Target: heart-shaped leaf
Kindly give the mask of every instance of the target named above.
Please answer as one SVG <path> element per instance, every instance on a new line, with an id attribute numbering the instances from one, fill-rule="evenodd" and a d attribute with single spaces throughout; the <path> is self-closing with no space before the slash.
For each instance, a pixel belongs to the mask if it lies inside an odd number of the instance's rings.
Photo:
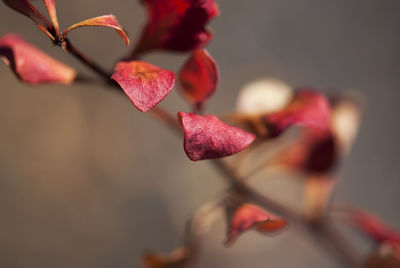
<path id="1" fill-rule="evenodd" d="M 199 160 L 220 158 L 234 154 L 248 147 L 253 141 L 255 137 L 251 134 L 244 131 L 239 128 L 231 126 L 219 120 L 216 116 L 212 115 L 203 116 L 190 113 L 179 112 L 178 117 L 184 129 L 184 149 L 190 160 L 195 161 Z"/>
<path id="2" fill-rule="evenodd" d="M 204 47 L 211 39 L 212 35 L 205 27 L 209 21 L 219 14 L 218 8 L 214 0 L 166 0 L 162 1 L 156 0 L 143 0 L 142 2 L 146 5 L 149 16 L 149 20 L 143 32 L 139 43 L 136 49 L 137 53 L 142 53 L 154 49 L 163 49 L 177 51 L 187 51 Z"/>
<path id="3" fill-rule="evenodd" d="M 20 36 L 13 34 L 9 34 L 0 39 L 0 55 L 22 81 L 33 85 L 47 83 L 55 83 L 70 84 L 75 79 L 76 75 L 75 70 L 51 57 L 32 45 L 28 43 Z"/>
<path id="4" fill-rule="evenodd" d="M 11 8 L 20 13 L 31 19 L 37 26 L 40 30 L 50 37 L 53 41 L 54 39 L 53 34 L 51 33 L 54 29 L 50 22 L 33 6 L 29 0 L 3 0 L 3 2 Z M 52 1 L 47 1 L 45 2 L 49 2 L 48 5 Z"/>
<path id="5" fill-rule="evenodd" d="M 97 26 L 108 27 L 113 29 L 117 31 L 117 32 L 121 37 L 124 41 L 127 47 L 129 44 L 129 38 L 126 33 L 118 22 L 115 16 L 113 15 L 104 15 L 97 17 L 93 18 L 77 23 L 71 26 L 66 30 L 64 31 L 64 35 L 66 36 L 68 32 L 72 30 L 80 27 L 93 26 Z"/>
<path id="6" fill-rule="evenodd" d="M 206 100 L 211 97 L 216 90 L 219 78 L 218 69 L 216 64 L 213 58 L 209 54 L 206 50 L 196 50 L 186 62 L 181 70 L 179 74 L 179 79 L 183 94 L 187 100 L 197 106 L 199 110 L 200 110 Z"/>
<path id="7" fill-rule="evenodd" d="M 272 235 L 286 228 L 288 223 L 285 219 L 276 216 L 253 204 L 249 203 L 241 203 L 243 204 L 228 205 L 226 209 L 228 225 L 228 236 L 226 241 L 226 245 L 231 245 L 237 238 L 241 234 L 246 231 L 253 229 L 263 234 Z"/>
<path id="8" fill-rule="evenodd" d="M 147 111 L 155 106 L 170 93 L 174 85 L 175 79 L 174 73 L 171 71 L 162 69 L 149 63 L 142 61 L 136 61 L 126 62 L 122 61 L 117 64 L 114 70 L 112 77 L 121 87 L 137 109 L 143 112 Z"/>

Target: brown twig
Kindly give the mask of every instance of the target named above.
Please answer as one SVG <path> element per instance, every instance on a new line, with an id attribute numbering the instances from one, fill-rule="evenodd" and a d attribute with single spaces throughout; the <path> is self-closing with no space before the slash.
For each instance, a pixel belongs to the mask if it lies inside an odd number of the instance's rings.
<path id="1" fill-rule="evenodd" d="M 293 223 L 299 226 L 313 237 L 318 244 L 323 246 L 326 251 L 337 258 L 345 267 L 359 267 L 358 258 L 352 251 L 348 244 L 334 228 L 330 222 L 324 220 L 311 222 L 307 220 L 299 214 L 288 207 L 284 206 L 249 187 L 243 178 L 236 174 L 236 171 L 222 160 L 211 160 L 211 162 L 223 176 L 232 189 L 245 196 L 248 201 L 256 204 L 281 216 L 285 217 Z M 119 88 L 115 83 L 111 83 L 110 73 L 106 71 L 92 60 L 74 47 L 70 41 L 66 39 L 66 50 L 88 67 L 107 81 L 109 85 Z M 151 115 L 167 126 L 175 132 L 182 134 L 181 128 L 177 122 L 176 118 L 160 107 L 156 107 L 151 110 Z M 195 216 L 189 226 L 187 237 L 189 242 L 192 244 L 197 235 L 192 228 L 199 216 Z"/>

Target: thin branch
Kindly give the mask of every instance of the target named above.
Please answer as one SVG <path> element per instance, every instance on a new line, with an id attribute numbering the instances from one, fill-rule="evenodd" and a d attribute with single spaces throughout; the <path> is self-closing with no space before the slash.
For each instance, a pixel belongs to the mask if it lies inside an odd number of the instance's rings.
<path id="1" fill-rule="evenodd" d="M 259 193 L 248 186 L 243 178 L 236 174 L 235 170 L 225 163 L 223 160 L 218 159 L 210 161 L 221 173 L 229 185 L 231 185 L 232 189 L 245 196 L 247 200 L 275 213 L 284 217 L 288 218 L 291 222 L 296 224 L 304 229 L 332 255 L 337 257 L 346 267 L 359 267 L 356 256 L 348 246 L 347 242 L 336 232 L 330 224 L 323 222 L 316 223 L 305 220 L 301 215 L 289 208 Z M 69 40 L 66 40 L 66 50 L 73 55 L 84 64 L 102 77 L 112 86 L 117 88 L 122 92 L 116 83 L 112 83 L 109 72 L 106 71 L 92 60 L 73 46 Z M 161 122 L 175 132 L 182 134 L 181 129 L 175 117 L 159 107 L 150 110 L 152 115 Z M 188 237 L 189 241 L 193 241 L 192 225 L 195 223 L 191 222 L 189 229 L 190 234 Z"/>

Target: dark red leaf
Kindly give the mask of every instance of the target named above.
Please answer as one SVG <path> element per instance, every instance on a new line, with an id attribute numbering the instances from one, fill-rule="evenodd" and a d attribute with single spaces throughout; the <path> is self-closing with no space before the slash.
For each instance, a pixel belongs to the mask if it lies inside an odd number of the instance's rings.
<path id="1" fill-rule="evenodd" d="M 383 243 L 378 249 L 370 254 L 362 267 L 367 268 L 400 268 L 400 244 L 387 243 Z"/>
<path id="2" fill-rule="evenodd" d="M 187 51 L 204 47 L 211 39 L 212 35 L 205 27 L 209 21 L 219 14 L 218 8 L 214 0 L 142 0 L 147 7 L 149 20 L 142 35 L 138 46 L 136 50 L 142 53 L 154 49 L 164 49 L 176 51 Z"/>
<path id="3" fill-rule="evenodd" d="M 270 136 L 274 137 L 279 135 L 289 127 L 294 125 L 303 126 L 325 130 L 329 128 L 330 118 L 330 108 L 329 103 L 326 97 L 320 93 L 307 89 L 301 89 L 296 94 L 293 99 L 285 109 L 265 116 L 265 120 L 268 126 L 269 126 Z"/>
<path id="4" fill-rule="evenodd" d="M 350 215 L 352 222 L 354 226 L 379 243 L 390 242 L 400 244 L 400 232 L 394 230 L 390 227 L 377 216 L 360 210 L 353 210 Z"/>
<path id="5" fill-rule="evenodd" d="M 244 131 L 236 127 L 231 126 L 219 120 L 216 116 L 212 115 L 202 116 L 191 113 L 178 112 L 178 117 L 184 129 L 184 148 L 186 153 L 190 160 L 195 161 L 199 160 L 220 158 L 234 154 L 248 147 L 253 141 L 255 137 L 251 134 Z"/>
<path id="6" fill-rule="evenodd" d="M 49 21 L 33 6 L 29 0 L 3 0 L 3 2 L 11 8 L 24 15 L 31 19 L 37 26 L 41 31 L 45 33 L 52 39 L 54 39 L 54 38 L 50 32 L 53 30 L 53 27 Z M 45 1 L 48 2 L 50 1 Z"/>
<path id="7" fill-rule="evenodd" d="M 244 232 L 253 229 L 259 232 L 267 235 L 271 235 L 277 232 L 281 231 L 286 228 L 288 223 L 285 219 L 278 217 L 272 214 L 253 204 L 248 203 L 244 203 L 233 207 L 229 206 L 227 208 L 228 232 L 228 237 L 225 245 L 231 245 L 238 236 Z"/>
<path id="8" fill-rule="evenodd" d="M 215 91 L 217 87 L 219 77 L 218 70 L 217 66 L 214 60 L 209 54 L 206 50 L 196 50 L 186 62 L 181 70 L 179 74 L 179 79 L 181 86 L 183 94 L 190 102 L 194 104 L 200 109 L 204 102 L 209 98 L 210 98 Z"/>
<path id="9" fill-rule="evenodd" d="M 151 253 L 147 253 L 142 256 L 142 260 L 144 267 L 149 268 L 183 268 L 191 254 L 190 255 L 190 250 L 186 247 L 182 247 L 168 254 L 160 255 L 161 254 Z"/>
<path id="10" fill-rule="evenodd" d="M 70 31 L 77 28 L 81 27 L 92 26 L 97 26 L 108 27 L 116 30 L 117 32 L 121 37 L 124 41 L 127 47 L 129 44 L 129 39 L 126 33 L 118 22 L 115 16 L 113 15 L 104 15 L 97 17 L 93 18 L 77 23 L 71 26 L 66 30 L 65 29 L 64 35 L 65 35 Z"/>
<path id="11" fill-rule="evenodd" d="M 175 79 L 174 73 L 171 71 L 162 69 L 158 67 L 143 61 L 136 61 L 126 62 L 122 61 L 117 64 L 114 70 L 112 77 L 121 87 L 137 109 L 143 112 L 147 111 L 155 106 L 170 93 L 174 85 Z"/>
<path id="12" fill-rule="evenodd" d="M 18 77 L 23 81 L 30 84 L 55 83 L 70 84 L 75 79 L 76 75 L 75 70 L 51 57 L 32 45 L 28 43 L 20 36 L 13 34 L 9 34 L 0 39 L 0 55 L 11 68 Z"/>

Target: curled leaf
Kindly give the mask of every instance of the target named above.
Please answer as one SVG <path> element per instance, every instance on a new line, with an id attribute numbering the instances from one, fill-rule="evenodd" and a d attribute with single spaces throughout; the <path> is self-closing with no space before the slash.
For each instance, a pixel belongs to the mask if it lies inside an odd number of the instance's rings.
<path id="1" fill-rule="evenodd" d="M 212 38 L 212 34 L 205 28 L 207 23 L 220 13 L 214 0 L 166 0 L 162 1 L 156 0 L 142 0 L 148 11 L 149 19 L 140 39 L 140 41 L 136 49 L 136 53 L 141 53 L 155 49 L 163 49 L 177 51 L 187 51 L 204 47 Z"/>
<path id="2" fill-rule="evenodd" d="M 246 231 L 253 229 L 263 234 L 270 235 L 275 234 L 280 231 L 286 228 L 288 223 L 285 219 L 276 216 L 251 203 L 242 203 L 244 204 L 228 205 L 227 207 L 228 235 L 226 242 L 226 245 L 231 245 L 237 238 L 241 234 Z"/>
<path id="3" fill-rule="evenodd" d="M 64 31 L 64 35 L 67 35 L 68 32 L 72 30 L 80 27 L 93 26 L 99 26 L 112 28 L 117 31 L 117 32 L 121 37 L 124 41 L 127 47 L 129 44 L 129 38 L 126 33 L 118 22 L 115 16 L 113 15 L 104 15 L 97 17 L 93 18 L 77 23 L 71 26 L 66 30 Z"/>
<path id="4" fill-rule="evenodd" d="M 8 34 L 0 39 L 0 55 L 3 59 L 10 67 L 19 78 L 21 80 L 27 83 L 35 85 L 46 83 L 55 83 L 70 84 L 75 79 L 76 75 L 75 70 L 51 57 L 32 45 L 28 43 L 20 36 L 13 34 Z"/>
<path id="5" fill-rule="evenodd" d="M 144 267 L 149 268 L 183 268 L 186 264 L 188 260 L 191 255 L 190 250 L 186 247 L 182 247 L 168 254 L 161 255 L 156 253 L 150 252 L 147 253 L 142 256 L 142 260 Z"/>
<path id="6" fill-rule="evenodd" d="M 255 137 L 251 134 L 244 131 L 239 128 L 226 124 L 219 120 L 216 116 L 212 115 L 202 116 L 191 113 L 178 112 L 178 117 L 184 129 L 184 149 L 190 160 L 195 161 L 199 160 L 220 158 L 234 154 L 248 147 L 253 141 Z"/>
<path id="7" fill-rule="evenodd" d="M 206 50 L 197 50 L 192 53 L 190 58 L 185 63 L 179 74 L 179 79 L 183 94 L 189 102 L 193 103 L 195 105 L 200 109 L 205 101 L 212 96 L 215 91 L 217 87 L 219 77 L 218 70 L 217 66 L 214 60 Z"/>
<path id="8" fill-rule="evenodd" d="M 53 35 L 51 33 L 54 29 L 50 22 L 33 6 L 29 0 L 3 0 L 4 3 L 11 8 L 20 13 L 31 19 L 37 26 L 40 30 L 46 34 L 52 39 L 54 39 Z M 45 1 L 48 2 L 50 1 Z"/>
<path id="9" fill-rule="evenodd" d="M 112 77 L 121 87 L 137 109 L 143 112 L 147 111 L 155 106 L 170 93 L 174 85 L 175 79 L 174 73 L 171 71 L 162 69 L 149 63 L 142 61 L 136 61 L 126 62 L 122 61 L 117 64 L 114 70 Z"/>

